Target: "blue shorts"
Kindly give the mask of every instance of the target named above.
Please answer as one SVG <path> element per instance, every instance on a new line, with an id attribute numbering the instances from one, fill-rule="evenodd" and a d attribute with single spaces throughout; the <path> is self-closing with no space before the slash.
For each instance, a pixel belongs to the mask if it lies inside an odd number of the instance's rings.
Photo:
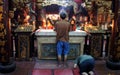
<path id="1" fill-rule="evenodd" d="M 62 55 L 62 51 L 64 55 L 67 55 L 70 49 L 69 48 L 69 42 L 59 41 L 57 43 L 57 53 L 58 55 Z"/>

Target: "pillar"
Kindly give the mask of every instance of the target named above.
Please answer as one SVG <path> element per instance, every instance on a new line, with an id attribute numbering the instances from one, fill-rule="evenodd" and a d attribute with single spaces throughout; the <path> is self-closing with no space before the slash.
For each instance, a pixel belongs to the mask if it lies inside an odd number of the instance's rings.
<path id="1" fill-rule="evenodd" d="M 0 26 L 0 71 L 1 73 L 5 73 L 14 71 L 16 66 L 14 62 L 10 59 L 10 55 L 12 47 L 11 46 L 11 30 L 9 29 L 11 29 L 9 24 L 8 11 L 8 0 L 1 0 L 2 2 L 0 2 L 1 3 L 2 3 L 2 6 L 0 6 L 4 9 L 0 10 L 3 12 L 1 13 L 0 14 L 3 16 L 1 17 L 0 18 L 1 19 Z"/>

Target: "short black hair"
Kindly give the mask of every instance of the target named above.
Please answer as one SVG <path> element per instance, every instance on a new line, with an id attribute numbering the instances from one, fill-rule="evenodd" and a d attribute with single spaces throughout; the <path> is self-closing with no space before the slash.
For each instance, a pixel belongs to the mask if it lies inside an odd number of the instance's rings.
<path id="1" fill-rule="evenodd" d="M 66 13 L 65 12 L 61 12 L 60 15 L 61 19 L 65 19 L 66 17 Z"/>

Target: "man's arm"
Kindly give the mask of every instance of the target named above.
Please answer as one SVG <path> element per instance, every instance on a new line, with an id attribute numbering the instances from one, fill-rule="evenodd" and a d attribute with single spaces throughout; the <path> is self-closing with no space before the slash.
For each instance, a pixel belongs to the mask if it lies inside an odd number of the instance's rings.
<path id="1" fill-rule="evenodd" d="M 76 58 L 74 62 L 74 68 L 77 68 L 77 64 L 78 64 L 80 60 L 80 56 Z"/>

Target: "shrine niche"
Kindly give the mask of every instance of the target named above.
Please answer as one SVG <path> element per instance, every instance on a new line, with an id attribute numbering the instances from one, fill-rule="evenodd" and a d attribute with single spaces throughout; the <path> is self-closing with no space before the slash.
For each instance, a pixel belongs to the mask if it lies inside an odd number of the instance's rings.
<path id="1" fill-rule="evenodd" d="M 68 18 L 69 19 L 70 19 L 74 13 L 73 10 L 73 3 L 75 3 L 71 0 L 68 1 L 68 0 L 67 1 L 63 0 L 50 1 L 48 0 L 41 1 L 37 0 L 37 4 L 36 8 L 37 8 L 36 12 L 38 15 L 36 20 L 38 21 L 36 23 L 37 29 L 41 28 L 46 29 L 46 27 L 49 28 L 49 27 L 47 24 L 46 26 L 47 22 L 48 17 L 52 22 L 52 25 L 49 26 L 53 28 L 54 27 L 54 23 L 60 19 L 59 15 L 60 11 L 64 9 L 67 13 L 68 15 L 67 14 Z"/>
<path id="2" fill-rule="evenodd" d="M 18 29 L 23 32 L 26 31 L 32 30 L 28 28 L 31 27 L 33 28 L 32 31 L 37 30 L 54 30 L 54 24 L 59 20 L 60 20 L 59 14 L 62 10 L 63 11 L 67 12 L 67 16 L 66 20 L 70 22 L 73 31 L 80 30 L 84 31 L 88 33 L 93 36 L 88 36 L 89 42 L 89 46 L 90 48 L 86 50 L 89 51 L 91 55 L 95 56 L 96 58 L 98 57 L 102 57 L 104 54 L 107 55 L 108 49 L 109 48 L 105 48 L 105 50 L 103 50 L 103 45 L 94 45 L 95 42 L 99 42 L 99 44 L 104 44 L 104 39 L 106 42 L 106 39 L 108 41 L 109 39 L 113 24 L 114 18 L 113 20 L 114 15 L 113 11 L 114 11 L 113 7 L 112 0 L 9 0 L 11 1 L 15 4 L 11 7 L 14 13 L 15 17 L 13 18 L 12 18 L 11 22 L 13 26 L 12 27 L 16 26 L 14 30 L 17 29 Z M 107 41 L 106 46 L 108 46 L 109 43 Z M 96 34 L 100 34 L 101 35 L 96 35 Z M 101 40 L 102 41 L 97 41 L 97 40 Z M 99 49 L 99 50 L 97 49 L 98 47 Z M 19 14 L 16 14 L 17 13 Z M 107 36 L 107 39 L 106 38 Z"/>
<path id="3" fill-rule="evenodd" d="M 110 30 L 112 25 L 112 20 L 114 15 L 112 11 L 113 11 L 112 5 L 112 1 L 110 0 L 96 0 L 98 1 L 92 0 L 84 0 L 86 1 L 78 0 L 58 0 L 54 1 L 50 0 L 32 0 L 9 0 L 15 5 L 11 6 L 11 10 L 13 10 L 15 14 L 13 15 L 15 15 L 13 19 L 12 20 L 12 24 L 16 26 L 21 25 L 35 25 L 36 28 L 34 29 L 38 29 L 42 27 L 42 25 L 44 29 L 47 23 L 47 19 L 51 14 L 50 20 L 54 21 L 53 22 L 53 24 L 49 27 L 53 26 L 52 28 L 54 27 L 54 23 L 58 20 L 59 20 L 59 12 L 63 9 L 67 12 L 68 16 L 68 20 L 71 20 L 72 17 L 75 16 L 75 23 L 77 28 L 82 27 L 83 27 L 82 29 L 86 28 L 84 27 L 89 27 L 89 25 L 95 26 L 99 29 L 96 30 Z M 27 14 L 22 11 L 23 9 L 27 10 L 25 9 L 26 7 L 29 11 Z M 21 11 L 17 14 L 16 14 L 18 11 L 18 10 Z M 23 18 L 23 22 L 21 21 Z M 87 31 L 89 31 L 88 29 Z"/>
<path id="4" fill-rule="evenodd" d="M 14 16 L 11 20 L 11 26 L 15 28 L 17 28 L 17 26 L 22 25 L 26 26 L 27 25 L 31 25 L 35 26 L 36 20 L 36 10 L 35 12 L 36 8 L 35 6 L 36 2 L 35 0 L 9 0 L 9 4 L 11 4 L 13 5 L 10 5 L 9 10 L 9 11 L 13 11 L 14 15 Z"/>

